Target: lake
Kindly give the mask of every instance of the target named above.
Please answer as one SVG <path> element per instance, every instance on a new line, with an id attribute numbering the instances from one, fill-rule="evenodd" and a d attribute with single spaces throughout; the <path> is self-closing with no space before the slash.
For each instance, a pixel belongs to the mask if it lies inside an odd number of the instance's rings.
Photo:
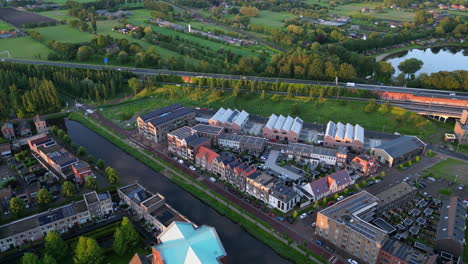
<path id="1" fill-rule="evenodd" d="M 431 73 L 443 71 L 468 70 L 468 48 L 451 46 L 449 47 L 438 47 L 419 49 L 414 49 L 398 52 L 387 57 L 386 57 L 385 61 L 390 62 L 395 69 L 394 76 L 398 76 L 400 73 L 398 66 L 401 62 L 407 59 L 414 58 L 418 59 L 424 62 L 422 69 L 415 73 L 417 75 L 424 73 L 430 74 Z"/>

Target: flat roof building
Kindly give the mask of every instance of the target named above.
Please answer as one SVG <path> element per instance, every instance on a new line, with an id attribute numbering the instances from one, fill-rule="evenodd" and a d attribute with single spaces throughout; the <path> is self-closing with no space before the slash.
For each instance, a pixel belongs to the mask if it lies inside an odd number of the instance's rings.
<path id="1" fill-rule="evenodd" d="M 465 244 L 465 234 L 467 214 L 466 207 L 461 199 L 457 197 L 451 197 L 447 200 L 443 201 L 436 236 L 435 250 L 443 251 L 458 257 L 462 256 L 464 244 Z"/>

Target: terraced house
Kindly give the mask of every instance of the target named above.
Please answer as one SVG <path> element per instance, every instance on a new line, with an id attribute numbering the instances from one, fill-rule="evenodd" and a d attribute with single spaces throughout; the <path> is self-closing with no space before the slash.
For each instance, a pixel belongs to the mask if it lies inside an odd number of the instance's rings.
<path id="1" fill-rule="evenodd" d="M 195 160 L 196 164 L 196 165 L 209 172 L 213 172 L 213 161 L 220 156 L 219 155 L 219 154 L 212 150 L 206 147 L 202 146 L 198 149 Z"/>
<path id="2" fill-rule="evenodd" d="M 222 180 L 226 180 L 226 176 L 229 165 L 233 162 L 237 160 L 237 157 L 233 154 L 229 152 L 221 152 L 218 157 L 214 159 L 212 163 L 213 169 L 213 173 L 219 176 Z"/>
<path id="3" fill-rule="evenodd" d="M 310 145 L 298 143 L 289 143 L 285 151 L 289 159 L 293 159 L 294 158 L 298 160 L 303 160 L 309 163 L 314 164 L 325 163 L 333 166 L 338 164 L 346 163 L 347 154 L 343 154 L 344 156 L 339 155 L 339 152 L 335 149 L 330 148 L 326 148 Z"/>
<path id="4" fill-rule="evenodd" d="M 304 190 L 312 197 L 314 202 L 328 196 L 332 195 L 343 190 L 354 183 L 347 170 L 344 169 L 327 176 L 303 185 L 302 188 Z"/>
<path id="5" fill-rule="evenodd" d="M 167 138 L 166 134 L 169 132 L 184 126 L 191 126 L 195 125 L 195 112 L 191 109 L 183 107 L 182 104 L 174 104 L 169 106 L 156 110 L 140 116 L 137 119 L 138 126 L 138 130 L 139 134 L 151 141 L 157 142 L 157 143 L 165 141 Z"/>
<path id="6" fill-rule="evenodd" d="M 273 141 L 297 142 L 299 139 L 300 135 L 303 125 L 303 120 L 298 117 L 294 118 L 290 116 L 284 117 L 283 115 L 277 116 L 273 113 L 263 129 L 263 136 L 268 139 Z"/>
<path id="7" fill-rule="evenodd" d="M 269 195 L 273 186 L 276 182 L 276 178 L 264 172 L 257 171 L 246 178 L 246 192 L 252 196 L 264 202 L 264 203 L 268 203 L 269 199 Z"/>
<path id="8" fill-rule="evenodd" d="M 228 169 L 226 175 L 226 181 L 230 183 L 234 186 L 238 188 L 239 190 L 244 191 L 246 190 L 246 178 L 250 176 L 256 172 L 256 168 L 252 166 L 250 166 L 245 163 L 238 161 L 236 161 L 229 164 Z"/>
<path id="9" fill-rule="evenodd" d="M 328 147 L 337 148 L 341 146 L 347 147 L 354 151 L 359 152 L 363 151 L 364 147 L 364 128 L 357 124 L 354 126 L 348 123 L 345 125 L 340 122 L 336 123 L 329 121 L 326 129 L 323 146 Z"/>
<path id="10" fill-rule="evenodd" d="M 195 158 L 196 154 L 200 147 L 204 146 L 206 147 L 210 147 L 211 139 L 204 137 L 200 137 L 194 133 L 194 131 L 189 127 L 185 126 L 168 133 L 167 132 L 168 152 L 190 161 L 195 162 Z"/>
<path id="11" fill-rule="evenodd" d="M 210 125 L 223 127 L 226 132 L 233 133 L 239 133 L 243 130 L 249 119 L 249 113 L 243 110 L 242 111 L 236 110 L 238 109 L 233 110 L 229 108 L 228 109 L 220 108 L 209 120 L 208 122 Z"/>

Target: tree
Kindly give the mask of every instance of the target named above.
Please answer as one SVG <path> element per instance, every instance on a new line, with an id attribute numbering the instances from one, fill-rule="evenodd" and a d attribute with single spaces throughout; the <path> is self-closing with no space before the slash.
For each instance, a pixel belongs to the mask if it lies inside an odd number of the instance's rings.
<path id="1" fill-rule="evenodd" d="M 381 172 L 381 177 L 385 177 L 386 176 L 386 172 L 384 171 Z"/>
<path id="2" fill-rule="evenodd" d="M 265 90 L 262 90 L 260 97 L 262 101 L 265 100 Z"/>
<path id="3" fill-rule="evenodd" d="M 255 7 L 242 6 L 240 10 L 240 14 L 244 15 L 245 16 L 254 17 L 258 16 L 259 12 L 259 10 Z"/>
<path id="4" fill-rule="evenodd" d="M 100 247 L 95 239 L 81 236 L 78 241 L 75 252 L 75 255 L 73 259 L 75 264 L 87 264 L 91 263 L 96 264 L 100 264 L 104 262 L 103 250 Z"/>
<path id="5" fill-rule="evenodd" d="M 374 111 L 375 105 L 375 99 L 371 98 L 369 101 L 368 106 L 367 104 L 364 110 L 366 113 L 370 113 L 370 112 Z"/>
<path id="6" fill-rule="evenodd" d="M 130 220 L 125 216 L 122 221 L 120 226 L 116 228 L 114 235 L 114 241 L 113 248 L 116 253 L 120 256 L 124 255 L 124 254 L 129 252 L 135 248 L 139 244 L 140 238 L 138 234 L 134 228 Z"/>
<path id="7" fill-rule="evenodd" d="M 48 254 L 45 254 L 41 261 L 41 264 L 57 264 L 57 261 L 54 259 L 56 258 L 54 258 Z"/>
<path id="8" fill-rule="evenodd" d="M 86 183 L 86 187 L 92 190 L 96 190 L 98 186 L 97 184 L 97 180 L 93 177 L 92 176 L 88 176 L 85 181 Z"/>
<path id="9" fill-rule="evenodd" d="M 65 261 L 68 256 L 68 244 L 61 238 L 60 234 L 54 231 L 49 231 L 46 236 L 44 240 L 45 240 L 44 248 L 45 254 L 53 258 L 58 261 Z"/>
<path id="10" fill-rule="evenodd" d="M 78 155 L 81 156 L 85 156 L 87 154 L 87 150 L 82 146 L 80 146 L 78 150 Z"/>
<path id="11" fill-rule="evenodd" d="M 351 64 L 345 63 L 344 63 L 340 65 L 340 70 L 339 68 L 338 76 L 340 79 L 349 80 L 354 80 L 356 77 L 356 72 L 354 68 Z"/>
<path id="12" fill-rule="evenodd" d="M 128 80 L 128 84 L 131 89 L 133 93 L 133 95 L 136 95 L 140 89 L 140 83 L 137 78 L 131 78 Z"/>
<path id="13" fill-rule="evenodd" d="M 88 155 L 87 159 L 88 163 L 93 164 L 95 160 L 94 155 L 93 157 L 90 153 L 90 155 Z"/>
<path id="14" fill-rule="evenodd" d="M 129 219 L 130 218 L 124 217 L 122 220 L 121 227 L 124 231 L 126 235 L 126 239 L 129 246 L 129 249 L 133 249 L 137 246 L 140 241 L 140 237 L 137 231 L 135 230 L 133 225 Z"/>
<path id="15" fill-rule="evenodd" d="M 79 61 L 84 61 L 88 60 L 91 56 L 93 52 L 93 50 L 88 46 L 80 46 L 82 47 L 78 48 L 76 56 Z"/>
<path id="16" fill-rule="evenodd" d="M 37 196 L 37 200 L 39 204 L 43 205 L 47 205 L 48 204 L 52 201 L 53 197 L 51 193 L 46 189 L 45 188 L 41 188 L 38 192 Z"/>
<path id="17" fill-rule="evenodd" d="M 74 184 L 69 181 L 65 181 L 62 185 L 62 186 L 61 190 L 63 195 L 68 199 L 72 199 L 75 194 L 76 189 L 75 188 Z"/>
<path id="18" fill-rule="evenodd" d="M 391 108 L 389 101 L 387 100 L 381 107 L 382 112 L 386 113 L 390 112 Z"/>
<path id="19" fill-rule="evenodd" d="M 101 159 L 98 159 L 97 163 L 96 161 L 96 165 L 100 170 L 104 170 L 105 166 L 105 162 Z"/>
<path id="20" fill-rule="evenodd" d="M 108 166 L 105 171 L 108 181 L 113 185 L 115 185 L 119 183 L 120 181 L 120 177 L 117 171 L 113 168 Z"/>
<path id="21" fill-rule="evenodd" d="M 15 215 L 19 216 L 24 212 L 25 208 L 25 204 L 23 200 L 17 197 L 14 197 L 10 199 L 10 211 Z"/>
<path id="22" fill-rule="evenodd" d="M 402 62 L 398 65 L 399 70 L 408 75 L 411 74 L 413 74 L 421 69 L 423 63 L 422 61 L 415 58 L 410 58 L 412 59 L 408 59 Z"/>
<path id="23" fill-rule="evenodd" d="M 38 256 L 32 253 L 25 253 L 21 258 L 20 263 L 23 264 L 40 264 L 40 262 Z"/>
<path id="24" fill-rule="evenodd" d="M 292 216 L 293 218 L 297 218 L 298 214 L 298 212 L 296 211 L 294 211 Z"/>
<path id="25" fill-rule="evenodd" d="M 69 146 L 71 143 L 71 139 L 69 135 L 64 135 L 62 140 L 65 145 Z"/>

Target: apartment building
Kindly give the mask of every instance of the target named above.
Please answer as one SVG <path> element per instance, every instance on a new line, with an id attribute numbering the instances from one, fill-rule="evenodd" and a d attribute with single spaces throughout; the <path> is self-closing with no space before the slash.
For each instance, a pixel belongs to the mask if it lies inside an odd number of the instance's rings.
<path id="1" fill-rule="evenodd" d="M 200 147 L 204 146 L 206 147 L 210 147 L 211 139 L 204 137 L 200 137 L 192 132 L 194 131 L 189 127 L 185 126 L 168 133 L 167 132 L 168 152 L 190 161 L 195 162 L 195 158 L 196 154 Z"/>
<path id="2" fill-rule="evenodd" d="M 417 250 L 405 244 L 394 239 L 388 239 L 384 244 L 380 251 L 377 264 L 389 264 L 393 263 L 404 264 L 428 264 L 428 257 L 424 254 Z"/>
<path id="3" fill-rule="evenodd" d="M 285 185 L 284 182 L 278 182 L 274 184 L 270 191 L 268 204 L 284 213 L 286 213 L 293 209 L 296 204 L 300 202 L 300 197 L 298 193 L 292 188 Z"/>
<path id="4" fill-rule="evenodd" d="M 276 178 L 269 174 L 262 172 L 257 171 L 246 178 L 246 192 L 250 195 L 266 203 L 270 202 L 269 201 L 269 194 L 272 188 L 276 182 Z"/>
<path id="5" fill-rule="evenodd" d="M 236 187 L 241 191 L 245 191 L 246 189 L 246 178 L 250 176 L 256 172 L 256 168 L 240 161 L 237 160 L 227 165 L 226 181 Z"/>
<path id="6" fill-rule="evenodd" d="M 92 176 L 93 174 L 91 170 L 91 168 L 89 164 L 83 161 L 78 161 L 78 162 L 73 164 L 71 167 L 76 180 L 78 182 L 81 184 L 83 184 L 88 176 Z"/>
<path id="7" fill-rule="evenodd" d="M 164 197 L 160 194 L 154 194 L 136 183 L 122 187 L 117 190 L 120 199 L 132 209 L 140 219 L 143 219 L 154 225 L 152 226 L 160 231 L 165 231 L 172 222 L 176 221 L 191 222 L 169 205 L 166 202 Z"/>
<path id="8" fill-rule="evenodd" d="M 19 219 L 4 225 L 0 226 L 0 251 L 3 252 L 15 247 L 21 246 L 30 242 L 44 238 L 49 231 L 55 231 L 59 233 L 64 233 L 68 231 L 72 228 L 86 223 L 95 217 L 100 218 L 113 212 L 112 202 L 108 193 L 99 194 L 92 192 L 83 195 L 84 200 L 73 202 L 69 204 L 27 217 Z"/>
<path id="9" fill-rule="evenodd" d="M 212 163 L 213 169 L 213 173 L 219 176 L 222 180 L 226 180 L 226 175 L 229 164 L 237 160 L 237 157 L 233 154 L 229 152 L 221 152 L 218 157 L 214 159 Z"/>
<path id="10" fill-rule="evenodd" d="M 197 166 L 209 172 L 213 172 L 213 161 L 220 156 L 219 155 L 219 154 L 212 150 L 203 146 L 201 146 L 198 150 L 196 155 L 195 162 Z"/>
<path id="11" fill-rule="evenodd" d="M 199 125 L 196 125 L 191 128 L 194 134 L 196 134 L 200 137 L 205 137 L 210 139 L 211 141 L 211 145 L 217 145 L 219 137 L 222 136 L 224 132 L 224 128 L 222 127 L 206 125 L 202 124 L 197 124 Z"/>
<path id="12" fill-rule="evenodd" d="M 334 194 L 343 190 L 354 183 L 347 170 L 344 169 L 319 179 L 306 184 L 302 186 L 302 189 L 297 189 L 301 191 L 303 190 L 308 193 L 307 197 L 312 197 L 312 201 L 317 201 L 323 198 Z"/>
<path id="13" fill-rule="evenodd" d="M 238 109 L 233 110 L 229 108 L 228 109 L 220 108 L 209 120 L 208 122 L 210 125 L 223 127 L 226 132 L 233 133 L 239 133 L 243 130 L 249 119 L 249 113 L 243 110 L 242 111 L 236 110 Z"/>
<path id="14" fill-rule="evenodd" d="M 323 146 L 328 147 L 336 148 L 340 146 L 346 147 L 354 151 L 359 152 L 363 151 L 364 147 L 364 128 L 357 124 L 354 126 L 348 123 L 345 125 L 340 122 L 336 123 L 329 121 L 326 129 Z"/>
<path id="15" fill-rule="evenodd" d="M 402 206 L 409 201 L 413 200 L 416 196 L 417 189 L 406 182 L 400 182 L 384 190 L 379 193 L 375 194 L 375 196 L 379 201 L 379 212 L 383 213 L 388 210 L 392 208 L 397 208 Z"/>
<path id="16" fill-rule="evenodd" d="M 24 120 L 22 120 L 18 125 L 18 131 L 19 135 L 23 137 L 27 137 L 32 136 L 32 132 L 31 125 L 28 121 Z"/>
<path id="17" fill-rule="evenodd" d="M 459 144 L 463 144 L 464 145 L 468 144 L 468 109 L 464 109 L 461 117 L 459 120 L 455 121 L 454 132 L 457 138 Z"/>
<path id="18" fill-rule="evenodd" d="M 337 165 L 338 152 L 336 149 L 319 147 L 311 145 L 304 144 L 298 143 L 289 143 L 286 148 L 285 152 L 288 156 L 289 159 L 303 160 L 309 163 L 314 164 L 318 164 L 323 163 L 331 165 Z M 340 159 L 346 160 L 346 157 L 341 157 L 341 155 L 348 155 L 340 153 Z"/>
<path id="19" fill-rule="evenodd" d="M 466 207 L 461 199 L 457 197 L 451 197 L 443 202 L 436 234 L 435 250 L 446 252 L 454 256 L 458 257 L 462 256 L 465 242 L 465 235 L 467 214 Z"/>
<path id="20" fill-rule="evenodd" d="M 303 125 L 303 120 L 298 117 L 294 118 L 290 116 L 284 117 L 283 115 L 277 116 L 275 114 L 271 114 L 268 121 L 263 129 L 263 136 L 268 139 L 273 141 L 296 142 L 299 140 L 300 135 Z"/>
<path id="21" fill-rule="evenodd" d="M 137 118 L 138 128 L 139 134 L 151 141 L 157 142 L 157 143 L 165 141 L 167 138 L 166 134 L 169 132 L 177 129 L 184 126 L 191 126 L 195 125 L 195 112 L 191 109 L 183 107 L 181 104 L 174 104 L 169 106 L 162 108 L 140 116 Z"/>
<path id="22" fill-rule="evenodd" d="M 368 155 L 364 154 L 355 157 L 351 162 L 349 167 L 362 177 L 367 177 L 377 172 L 380 166 L 376 159 L 373 158 Z"/>
<path id="23" fill-rule="evenodd" d="M 36 127 L 36 132 L 39 134 L 47 133 L 48 131 L 46 120 L 43 116 L 39 115 L 36 115 L 33 120 L 34 121 L 35 129 Z"/>

